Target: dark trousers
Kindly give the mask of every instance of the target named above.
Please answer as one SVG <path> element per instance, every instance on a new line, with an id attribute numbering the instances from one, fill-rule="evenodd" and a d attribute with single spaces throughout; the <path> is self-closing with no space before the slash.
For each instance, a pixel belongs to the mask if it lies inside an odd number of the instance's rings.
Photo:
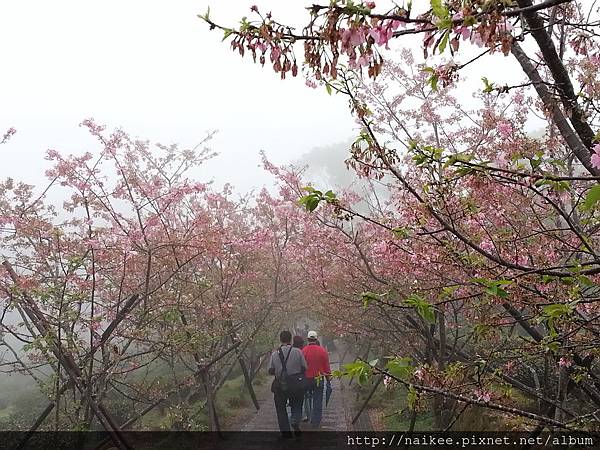
<path id="1" fill-rule="evenodd" d="M 307 396 L 309 399 L 311 406 L 311 413 L 309 417 L 310 422 L 315 426 L 319 426 L 322 418 L 323 398 L 325 381 L 322 377 L 321 379 L 307 378 Z"/>
<path id="2" fill-rule="evenodd" d="M 290 395 L 279 390 L 274 391 L 274 402 L 277 415 L 278 423 L 281 432 L 286 434 L 291 433 L 290 424 L 287 411 L 287 404 L 289 399 L 292 416 L 292 426 L 299 424 L 301 419 L 303 399 L 303 392 L 299 395 Z"/>

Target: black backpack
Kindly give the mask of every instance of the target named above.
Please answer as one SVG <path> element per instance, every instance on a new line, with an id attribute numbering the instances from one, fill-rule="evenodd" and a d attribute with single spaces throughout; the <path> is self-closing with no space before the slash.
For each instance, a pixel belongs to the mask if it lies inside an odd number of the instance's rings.
<path id="1" fill-rule="evenodd" d="M 280 346 L 278 350 L 278 354 L 282 365 L 282 369 L 280 377 L 276 377 L 272 386 L 272 393 L 276 390 L 292 395 L 302 395 L 306 388 L 306 379 L 304 373 L 288 374 L 286 365 L 290 355 L 293 350 L 293 346 L 290 349 L 284 361 L 283 353 Z"/>

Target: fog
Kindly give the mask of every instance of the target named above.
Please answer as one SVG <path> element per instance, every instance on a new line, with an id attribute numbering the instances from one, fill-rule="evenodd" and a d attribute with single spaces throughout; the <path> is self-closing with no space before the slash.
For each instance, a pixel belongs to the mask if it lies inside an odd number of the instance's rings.
<path id="1" fill-rule="evenodd" d="M 182 1 L 172 2 L 140 0 L 91 2 L 69 1 L 49 1 L 0 2 L 0 39 L 3 43 L 3 69 L 0 73 L 0 136 L 11 126 L 18 130 L 7 144 L 0 146 L 0 180 L 9 177 L 34 185 L 40 193 L 47 183 L 44 173 L 49 166 L 44 156 L 47 149 L 55 149 L 65 154 L 99 150 L 99 144 L 79 123 L 90 116 L 109 130 L 119 127 L 135 137 L 165 144 L 178 143 L 183 147 L 193 147 L 211 131 L 218 131 L 208 146 L 219 155 L 191 174 L 201 181 L 214 180 L 215 188 L 230 182 L 240 194 L 272 183 L 271 176 L 260 167 L 260 151 L 264 150 L 272 161 L 279 164 L 295 163 L 301 165 L 313 162 L 311 148 L 349 140 L 357 131 L 344 98 L 327 95 L 324 89 L 309 90 L 302 79 L 280 80 L 277 74 L 230 53 L 227 43 L 221 43 L 221 33 L 213 32 L 196 16 L 206 11 L 206 2 Z M 0 411 L 18 398 L 43 407 L 47 404 L 30 375 L 2 374 L 0 378 Z M 250 2 L 236 2 L 236 8 L 229 8 L 221 2 L 213 7 L 213 13 L 226 21 L 236 21 L 249 11 Z M 282 15 L 298 14 L 299 1 L 294 5 L 271 2 Z M 10 325 L 21 322 L 18 311 L 10 311 L 3 322 Z M 340 168 L 345 171 L 342 145 L 338 168 L 331 164 L 326 168 L 329 174 Z M 62 192 L 57 188 L 49 192 L 49 201 L 60 202 Z M 5 334 L 8 344 L 18 351 L 24 344 Z M 3 347 L 0 360 L 4 363 L 15 359 Z"/>
<path id="2" fill-rule="evenodd" d="M 42 158 L 48 148 L 77 153 L 99 148 L 96 143 L 78 124 L 89 116 L 110 129 L 120 127 L 134 136 L 166 144 L 176 142 L 191 148 L 211 130 L 218 131 L 210 145 L 219 155 L 195 175 L 201 180 L 214 179 L 217 185 L 229 182 L 243 192 L 269 183 L 269 176 L 259 167 L 261 149 L 276 163 L 289 163 L 316 146 L 346 140 L 357 131 L 343 98 L 307 88 L 301 79 L 281 81 L 275 73 L 230 53 L 227 43 L 221 43 L 221 33 L 213 32 L 196 15 L 206 11 L 206 4 L 192 1 L 168 2 L 151 1 L 59 2 L 28 1 L 24 2 L 3 2 L 0 6 L 0 39 L 9 45 L 3 46 L 3 69 L 0 73 L 0 130 L 15 126 L 17 133 L 1 150 L 0 179 L 9 176 L 35 185 L 43 183 L 47 162 Z M 239 1 L 239 8 L 213 7 L 215 16 L 236 21 L 249 10 Z M 282 14 L 293 12 L 297 5 L 278 8 Z"/>
<path id="3" fill-rule="evenodd" d="M 0 146 L 0 180 L 8 176 L 37 186 L 38 193 L 45 187 L 48 162 L 43 158 L 48 148 L 71 154 L 98 150 L 98 144 L 78 123 L 90 117 L 112 129 L 120 127 L 133 136 L 165 144 L 178 143 L 183 147 L 193 147 L 212 130 L 218 131 L 209 145 L 219 155 L 192 174 L 201 181 L 214 180 L 216 187 L 230 182 L 241 194 L 274 182 L 260 166 L 260 149 L 275 163 L 308 166 L 307 176 L 321 187 L 340 189 L 357 183 L 355 175 L 345 167 L 349 146 L 358 129 L 348 110 L 347 100 L 341 96 L 328 96 L 324 89 L 308 89 L 302 78 L 282 80 L 273 72 L 231 53 L 228 43 L 221 43 L 222 32 L 210 30 L 196 15 L 205 13 L 209 2 L 213 19 L 235 25 L 254 2 L 209 1 L 107 0 L 100 2 L 27 0 L 0 3 L 0 40 L 3 44 L 0 78 L 0 136 L 11 126 L 18 131 L 7 144 Z M 260 8 L 270 9 L 283 22 L 301 23 L 305 16 L 304 1 L 260 1 Z M 474 80 L 467 88 L 481 85 L 480 78 L 491 65 L 482 65 L 480 69 L 468 67 L 464 72 Z M 521 73 L 495 69 L 493 81 L 500 83 L 520 78 Z M 4 379 L 5 392 L 15 388 Z M 468 104 L 472 91 L 466 90 L 464 101 Z M 14 311 L 9 321 L 20 321 Z"/>
<path id="4" fill-rule="evenodd" d="M 9 176 L 33 184 L 42 184 L 47 163 L 43 158 L 48 147 L 67 153 L 80 153 L 98 148 L 97 143 L 78 124 L 89 116 L 110 129 L 120 127 L 134 136 L 163 144 L 178 143 L 185 147 L 193 147 L 211 130 L 218 131 L 210 145 L 219 155 L 194 175 L 203 181 L 213 179 L 218 186 L 230 182 L 242 193 L 271 182 L 270 178 L 260 167 L 260 150 L 264 150 L 273 162 L 280 164 L 302 160 L 331 166 L 338 154 L 320 155 L 321 151 L 350 139 L 357 134 L 357 127 L 348 110 L 346 99 L 341 96 L 328 96 L 324 89 L 308 89 L 302 78 L 280 80 L 278 74 L 231 53 L 228 43 L 221 43 L 222 32 L 210 29 L 196 16 L 211 7 L 211 17 L 225 24 L 236 24 L 253 2 L 236 2 L 132 0 L 125 2 L 114 0 L 99 2 L 29 0 L 20 2 L 1 2 L 0 7 L 0 39 L 3 43 L 3 69 L 0 73 L 0 132 L 14 126 L 18 132 L 1 150 L 0 179 Z M 303 2 L 261 1 L 261 10 L 271 9 L 279 20 L 301 26 L 306 16 Z M 519 79 L 521 73 L 508 70 L 494 72 L 494 82 Z M 481 70 L 468 66 L 463 72 L 474 80 L 472 86 L 480 86 L 480 74 L 490 67 L 483 65 Z M 403 41 L 405 45 L 414 43 L 418 55 L 419 37 Z M 465 92 L 465 101 L 469 102 L 470 92 Z"/>

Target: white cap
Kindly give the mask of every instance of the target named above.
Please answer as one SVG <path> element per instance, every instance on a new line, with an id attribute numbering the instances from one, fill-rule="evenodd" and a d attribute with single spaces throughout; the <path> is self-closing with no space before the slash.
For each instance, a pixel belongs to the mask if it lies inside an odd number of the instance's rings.
<path id="1" fill-rule="evenodd" d="M 310 339 L 314 339 L 316 340 L 318 338 L 317 333 L 316 331 L 309 331 L 307 335 L 307 338 Z"/>

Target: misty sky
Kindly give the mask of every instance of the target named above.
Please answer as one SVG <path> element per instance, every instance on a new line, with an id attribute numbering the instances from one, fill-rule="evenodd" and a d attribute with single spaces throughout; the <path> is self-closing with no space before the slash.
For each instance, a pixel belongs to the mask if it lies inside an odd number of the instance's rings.
<path id="1" fill-rule="evenodd" d="M 222 32 L 209 29 L 198 17 L 211 4 L 211 17 L 225 24 L 236 24 L 243 15 L 249 14 L 250 1 L 210 1 L 106 0 L 100 1 L 64 0 L 54 1 L 22 0 L 0 2 L 0 40 L 3 44 L 3 68 L 0 72 L 0 132 L 13 125 L 18 131 L 8 144 L 1 147 L 0 179 L 8 176 L 34 184 L 43 183 L 47 162 L 43 159 L 46 149 L 51 148 L 67 153 L 98 149 L 97 144 L 78 124 L 85 118 L 92 117 L 109 128 L 120 127 L 134 136 L 166 144 L 177 142 L 186 147 L 194 146 L 210 130 L 219 130 L 210 147 L 220 154 L 197 175 L 202 181 L 214 178 L 218 185 L 229 181 L 242 192 L 269 182 L 269 177 L 259 166 L 259 150 L 264 149 L 275 163 L 293 162 L 310 152 L 305 161 L 323 160 L 312 150 L 348 141 L 357 134 L 357 128 L 347 108 L 347 100 L 340 96 L 328 96 L 323 88 L 314 90 L 306 87 L 302 78 L 280 81 L 278 75 L 232 53 L 228 43 L 221 43 Z M 272 0 L 256 2 L 264 9 L 270 9 L 283 22 L 301 25 L 306 17 L 305 2 L 298 0 Z M 344 171 L 344 151 L 340 150 L 339 170 Z"/>
<path id="2" fill-rule="evenodd" d="M 212 32 L 196 15 L 206 11 L 206 2 L 191 1 L 107 0 L 96 2 L 76 0 L 0 2 L 0 40 L 3 44 L 3 68 L 0 72 L 0 131 L 12 126 L 19 130 L 8 144 L 1 147 L 0 179 L 9 176 L 35 184 L 41 182 L 48 163 L 42 159 L 47 148 L 68 152 L 81 152 L 95 148 L 96 144 L 78 124 L 85 118 L 92 117 L 110 128 L 121 127 L 135 136 L 165 143 L 177 142 L 185 146 L 194 146 L 210 129 L 219 131 L 210 146 L 221 155 L 209 164 L 201 177 L 214 178 L 219 185 L 229 180 L 242 191 L 269 181 L 267 176 L 259 166 L 259 150 L 264 149 L 272 160 L 279 163 L 292 161 L 315 146 L 345 141 L 357 132 L 345 99 L 307 88 L 302 79 L 280 81 L 276 74 L 232 53 L 227 43 L 221 43 L 222 33 Z M 211 4 L 214 16 L 233 22 L 248 13 L 251 2 L 236 1 L 228 2 L 218 1 Z M 289 6 L 276 10 L 289 15 L 295 8 Z"/>

